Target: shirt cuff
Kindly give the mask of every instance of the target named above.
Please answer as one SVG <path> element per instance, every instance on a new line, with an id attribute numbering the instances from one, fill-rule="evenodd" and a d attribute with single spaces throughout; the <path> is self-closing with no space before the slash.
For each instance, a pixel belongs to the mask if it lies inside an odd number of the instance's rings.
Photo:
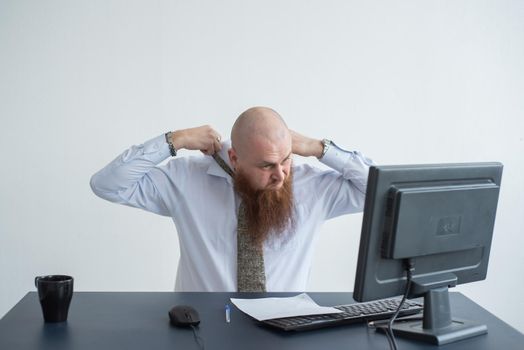
<path id="1" fill-rule="evenodd" d="M 157 164 L 163 161 L 171 156 L 170 150 L 165 138 L 165 133 L 156 137 L 145 142 L 142 146 L 143 151 L 143 155 L 147 157 L 147 159 Z"/>
<path id="2" fill-rule="evenodd" d="M 355 152 L 346 151 L 337 146 L 335 143 L 331 142 L 330 146 L 324 155 L 320 160 L 320 162 L 341 173 L 343 173 L 344 167 L 351 158 L 352 160 L 355 156 Z"/>

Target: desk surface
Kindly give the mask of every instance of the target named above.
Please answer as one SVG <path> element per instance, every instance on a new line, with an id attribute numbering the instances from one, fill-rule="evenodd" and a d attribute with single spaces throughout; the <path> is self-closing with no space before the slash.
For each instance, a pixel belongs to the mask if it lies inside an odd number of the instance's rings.
<path id="1" fill-rule="evenodd" d="M 224 305 L 233 297 L 289 296 L 297 293 L 270 293 L 264 295 L 233 293 L 124 292 L 75 292 L 70 308 L 68 322 L 60 324 L 44 324 L 36 292 L 30 292 L 0 320 L 0 349 L 66 349 L 70 350 L 97 349 L 199 349 L 191 330 L 172 327 L 169 323 L 168 310 L 176 304 L 191 304 L 199 311 L 201 319 L 200 334 L 204 341 L 205 349 L 301 349 L 388 349 L 387 341 L 384 335 L 367 328 L 365 324 L 357 324 L 297 333 L 286 333 L 261 326 L 233 306 L 229 325 L 225 322 Z M 446 350 L 463 349 L 522 349 L 524 335 L 520 333 L 460 293 L 449 293 L 454 317 L 475 320 L 485 323 L 488 327 L 488 334 L 444 346 Z M 308 293 L 318 304 L 327 306 L 354 302 L 350 293 Z M 397 338 L 399 349 L 436 349 L 433 345 Z"/>

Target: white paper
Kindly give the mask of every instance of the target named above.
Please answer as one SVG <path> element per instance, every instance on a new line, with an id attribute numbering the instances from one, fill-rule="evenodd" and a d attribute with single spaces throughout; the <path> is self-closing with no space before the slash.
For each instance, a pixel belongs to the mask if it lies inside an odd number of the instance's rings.
<path id="1" fill-rule="evenodd" d="M 232 298 L 230 299 L 233 304 L 243 312 L 260 321 L 271 319 L 286 317 L 309 315 L 326 314 L 341 313 L 342 311 L 332 307 L 322 307 L 315 303 L 306 293 L 303 293 L 293 297 L 275 297 L 252 299 L 244 299 Z"/>

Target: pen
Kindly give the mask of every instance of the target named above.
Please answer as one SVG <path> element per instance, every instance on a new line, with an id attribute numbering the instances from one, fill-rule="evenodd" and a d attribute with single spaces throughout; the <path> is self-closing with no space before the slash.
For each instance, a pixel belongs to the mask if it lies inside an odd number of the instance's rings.
<path id="1" fill-rule="evenodd" d="M 230 323 L 230 314 L 231 310 L 229 304 L 226 304 L 225 307 L 225 313 L 226 323 Z"/>

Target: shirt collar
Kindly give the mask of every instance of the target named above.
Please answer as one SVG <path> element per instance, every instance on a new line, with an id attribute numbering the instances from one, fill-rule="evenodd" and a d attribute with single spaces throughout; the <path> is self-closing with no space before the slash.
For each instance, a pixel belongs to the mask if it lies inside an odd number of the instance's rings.
<path id="1" fill-rule="evenodd" d="M 224 178 L 228 181 L 228 183 L 232 185 L 232 179 L 230 175 L 223 170 L 220 166 L 213 158 L 209 156 L 211 160 L 207 173 L 207 174 Z M 233 169 L 230 163 L 229 158 L 228 151 L 231 147 L 231 143 L 229 139 L 221 143 L 222 147 L 218 154 L 225 162 L 229 166 Z"/>

